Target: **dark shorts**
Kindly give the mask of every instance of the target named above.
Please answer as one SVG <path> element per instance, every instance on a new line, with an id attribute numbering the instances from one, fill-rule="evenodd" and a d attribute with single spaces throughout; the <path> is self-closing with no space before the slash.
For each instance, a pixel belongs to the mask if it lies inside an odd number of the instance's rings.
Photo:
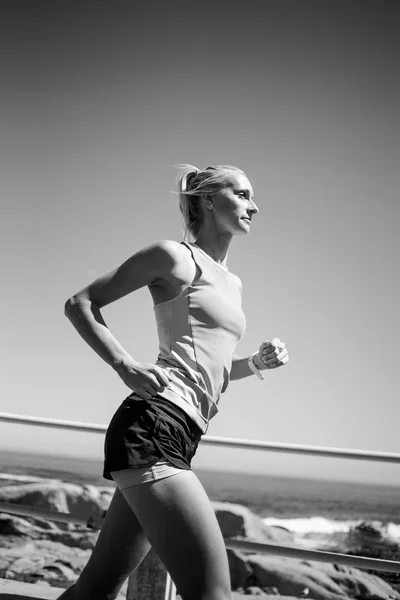
<path id="1" fill-rule="evenodd" d="M 186 413 L 169 401 L 156 397 L 154 401 L 150 400 L 144 400 L 132 393 L 122 403 L 112 418 L 106 433 L 104 446 L 105 454 L 103 477 L 112 480 L 110 472 L 131 468 L 151 467 L 161 459 L 165 459 L 177 467 L 183 469 L 190 469 L 192 459 L 196 452 L 202 433 L 200 429 Z"/>

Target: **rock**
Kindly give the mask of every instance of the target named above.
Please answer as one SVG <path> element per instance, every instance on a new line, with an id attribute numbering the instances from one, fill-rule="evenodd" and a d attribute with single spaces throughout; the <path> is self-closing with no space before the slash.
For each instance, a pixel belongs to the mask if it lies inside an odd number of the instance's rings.
<path id="1" fill-rule="evenodd" d="M 368 598 L 373 596 L 383 600 L 389 598 L 400 598 L 400 594 L 384 581 L 378 577 L 374 576 L 352 567 L 345 567 L 339 571 L 331 564 L 313 561 L 302 561 L 297 559 L 260 555 L 247 556 L 247 561 L 252 568 L 255 579 L 260 587 L 275 586 L 282 595 L 291 595 L 299 597 L 308 587 L 308 597 L 317 600 L 342 600 L 359 597 Z"/>
<path id="2" fill-rule="evenodd" d="M 43 521 L 27 517 L 27 518 L 10 515 L 0 514 L 0 535 L 13 535 L 26 536 L 37 539 L 43 537 L 50 536 L 54 533 L 59 533 L 60 531 L 58 527 L 54 523 L 49 521 L 46 527 L 42 526 Z"/>
<path id="3" fill-rule="evenodd" d="M 265 597 L 266 595 L 262 589 L 256 586 L 250 586 L 246 588 L 245 587 L 244 594 L 247 595 L 263 596 Z"/>
<path id="4" fill-rule="evenodd" d="M 237 538 L 248 539 L 249 541 L 262 542 L 285 543 L 290 544 L 294 541 L 291 532 L 286 532 L 281 528 L 271 527 L 263 523 L 262 519 L 257 516 L 244 506 L 237 504 L 213 501 L 212 504 L 223 535 L 225 538 Z"/>
<path id="5" fill-rule="evenodd" d="M 35 532 L 31 530 L 33 529 L 32 524 L 25 519 L 20 518 L 11 516 L 7 516 L 4 514 L 0 514 L 0 535 L 27 535 L 35 537 Z"/>
<path id="6" fill-rule="evenodd" d="M 0 501 L 9 503 L 22 505 L 54 512 L 71 513 L 85 518 L 91 516 L 103 516 L 110 503 L 114 490 L 109 488 L 102 488 L 90 485 L 83 486 L 67 483 L 52 482 L 48 483 L 34 483 L 19 485 L 11 485 L 0 488 Z M 32 537 L 39 537 L 38 532 L 42 533 L 46 528 L 51 532 L 63 531 L 72 532 L 80 528 L 70 523 L 54 522 L 40 518 L 27 517 L 19 521 L 10 521 L 8 516 L 4 521 L 6 513 L 0 514 L 0 520 L 3 516 L 3 522 L 0 522 L 0 532 L 11 534 L 28 535 Z M 55 533 L 53 540 L 57 537 Z"/>
<path id="7" fill-rule="evenodd" d="M 36 573 L 45 565 L 46 561 L 44 557 L 31 554 L 28 556 L 21 557 L 11 562 L 8 568 L 5 573 L 5 578 L 15 578 L 26 581 L 32 578 L 37 580 Z"/>
<path id="8" fill-rule="evenodd" d="M 373 546 L 382 542 L 383 540 L 383 535 L 381 530 L 372 523 L 366 522 L 362 522 L 349 530 L 347 537 L 347 542 L 350 547 L 355 547 L 357 548 L 365 546 Z"/>
<path id="9" fill-rule="evenodd" d="M 247 561 L 245 556 L 238 551 L 230 549 L 227 549 L 227 554 L 228 558 L 232 589 L 235 589 L 245 587 L 247 583 L 253 572 L 250 566 Z"/>
<path id="10" fill-rule="evenodd" d="M 299 598 L 308 598 L 310 591 L 308 587 L 307 587 L 299 594 Z"/>
<path id="11" fill-rule="evenodd" d="M 67 483 L 69 484 L 63 484 L 63 490 L 65 494 L 68 512 L 82 516 L 87 517 L 91 515 L 96 516 L 102 516 L 104 512 L 109 506 L 113 493 L 113 491 L 104 492 L 104 489 L 91 485 L 81 486 Z"/>
<path id="12" fill-rule="evenodd" d="M 43 528 L 36 525 L 40 520 L 24 518 L 13 516 L 0 515 L 0 535 L 9 536 L 21 536 L 31 539 L 46 539 L 55 542 L 60 542 L 68 547 L 87 549 L 93 549 L 100 531 L 86 530 L 88 529 L 69 531 L 64 531 L 60 529 L 53 523 L 49 521 L 52 527 Z"/>
<path id="13" fill-rule="evenodd" d="M 33 583 L 37 581 L 60 585 L 69 585 L 75 581 L 89 558 L 90 551 L 83 551 L 77 548 L 67 549 L 61 544 L 49 542 L 45 545 L 42 540 L 37 540 L 23 543 L 11 548 L 1 548 L 0 577 L 24 582 Z"/>
<path id="14" fill-rule="evenodd" d="M 38 518 L 31 519 L 31 520 L 40 530 L 41 531 L 47 531 L 45 530 L 54 531 L 59 531 L 59 527 L 58 526 L 55 522 L 44 519 Z"/>
<path id="15" fill-rule="evenodd" d="M 92 550 L 94 548 L 99 532 L 88 531 L 80 532 L 66 532 L 61 531 L 50 533 L 42 537 L 44 537 L 55 542 L 59 542 L 65 545 L 73 548 L 90 549 Z"/>
<path id="16" fill-rule="evenodd" d="M 33 483 L 29 484 L 6 486 L 0 489 L 0 501 L 14 504 L 18 504 L 35 508 L 57 512 L 68 513 L 68 508 L 65 493 L 61 485 L 56 483 Z M 58 527 L 65 530 L 72 529 L 72 525 L 65 523 L 58 523 Z M 28 522 L 35 524 L 43 519 L 37 520 L 31 517 L 27 517 Z"/>
<path id="17" fill-rule="evenodd" d="M 9 503 L 18 504 L 59 512 L 68 512 L 68 507 L 64 490 L 59 484 L 47 484 L 33 483 L 22 485 L 13 485 L 0 488 L 0 501 Z"/>
<path id="18" fill-rule="evenodd" d="M 264 524 L 264 527 L 267 527 L 273 534 L 274 538 L 274 542 L 279 543 L 283 545 L 292 545 L 294 540 L 294 536 L 292 532 L 291 532 L 286 528 L 281 526 L 275 525 L 268 525 Z"/>
<path id="19" fill-rule="evenodd" d="M 268 595 L 273 595 L 280 596 L 280 594 L 279 589 L 273 586 L 271 587 L 264 587 L 262 588 L 264 592 Z"/>
<path id="20" fill-rule="evenodd" d="M 0 570 L 0 578 L 5 578 L 20 582 L 47 584 L 58 587 L 68 587 L 75 582 L 90 556 L 92 550 L 68 547 L 61 543 L 47 540 L 22 541 L 19 537 L 19 543 L 9 547 L 1 547 Z M 126 595 L 127 582 L 126 581 L 117 600 L 122 600 Z"/>
<path id="21" fill-rule="evenodd" d="M 72 569 L 68 566 L 57 560 L 57 561 L 44 565 L 35 575 L 42 583 L 45 582 L 61 585 L 59 584 L 66 584 L 70 585 L 76 581 L 77 577 L 77 573 Z"/>
<path id="22" fill-rule="evenodd" d="M 11 485 L 0 488 L 0 501 L 5 502 L 24 505 L 51 511 L 67 513 L 75 513 L 85 517 L 90 515 L 97 516 L 101 516 L 108 507 L 114 492 L 108 488 L 100 488 L 90 485 L 84 486 L 68 483 L 32 483 L 21 485 Z"/>

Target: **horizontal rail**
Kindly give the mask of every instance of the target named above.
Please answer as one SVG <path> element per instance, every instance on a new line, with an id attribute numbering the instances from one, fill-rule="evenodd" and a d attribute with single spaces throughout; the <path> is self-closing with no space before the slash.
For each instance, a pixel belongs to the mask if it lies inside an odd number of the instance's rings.
<path id="1" fill-rule="evenodd" d="M 386 452 L 327 447 L 308 445 L 259 441 L 255 440 L 246 440 L 234 438 L 225 438 L 210 436 L 205 436 L 201 441 L 209 444 L 260 450 L 265 450 L 277 452 L 303 454 L 331 457 L 361 460 L 389 462 L 400 464 L 400 454 Z"/>
<path id="2" fill-rule="evenodd" d="M 202 444 L 243 448 L 276 452 L 303 454 L 347 459 L 375 461 L 400 464 L 400 454 L 396 453 L 340 448 L 335 448 L 318 446 L 249 440 L 234 438 L 225 438 L 205 435 L 202 439 Z M 34 417 L 30 416 L 7 413 L 0 413 L 0 421 L 4 422 L 48 427 L 95 433 L 105 433 L 108 427 L 104 425 Z"/>
<path id="3" fill-rule="evenodd" d="M 297 547 L 247 541 L 228 538 L 224 538 L 226 548 L 255 553 L 264 554 L 272 554 L 278 556 L 312 560 L 322 562 L 327 562 L 347 565 L 365 569 L 372 569 L 389 572 L 400 573 L 400 562 L 356 556 L 338 553 L 328 552 L 316 550 L 309 550 Z M 91 516 L 87 518 L 72 514 L 39 509 L 27 506 L 10 504 L 4 502 L 0 502 L 0 512 L 23 516 L 27 516 L 35 518 L 43 518 L 58 522 L 67 522 L 82 525 L 92 529 L 100 529 L 104 519 L 98 516 Z"/>
<path id="4" fill-rule="evenodd" d="M 256 553 L 268 554 L 272 554 L 276 556 L 291 557 L 291 558 L 312 560 L 320 562 L 327 562 L 346 565 L 366 569 L 372 569 L 389 572 L 400 573 L 400 562 L 349 555 L 345 554 L 314 550 L 308 550 L 297 547 L 290 547 L 273 544 L 268 544 L 255 542 L 251 542 L 243 540 L 225 539 L 225 544 L 227 548 Z"/>
<path id="5" fill-rule="evenodd" d="M 11 423 L 30 425 L 71 430 L 84 432 L 101 433 L 105 433 L 107 429 L 107 426 L 100 424 L 92 424 L 88 423 L 53 419 L 8 413 L 0 413 L 0 421 Z"/>
<path id="6" fill-rule="evenodd" d="M 21 475 L 5 473 L 0 473 L 0 481 L 5 480 L 9 482 L 12 481 L 24 483 L 59 483 L 62 481 L 58 478 L 37 477 L 26 475 Z"/>
<path id="7" fill-rule="evenodd" d="M 17 504 L 19 505 L 4 502 L 0 502 L 0 513 L 2 512 L 19 516 L 25 516 L 40 519 L 45 519 L 57 522 L 71 523 L 74 524 L 84 526 L 90 529 L 101 529 L 104 520 L 102 517 L 96 516 L 83 517 L 69 513 L 58 512 Z"/>

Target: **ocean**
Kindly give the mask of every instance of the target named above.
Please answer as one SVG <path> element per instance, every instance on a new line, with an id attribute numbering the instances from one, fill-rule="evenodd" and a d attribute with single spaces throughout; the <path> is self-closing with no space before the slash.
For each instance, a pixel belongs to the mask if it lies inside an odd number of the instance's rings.
<path id="1" fill-rule="evenodd" d="M 400 512 L 399 508 L 400 486 L 388 486 L 332 481 L 258 475 L 233 472 L 224 472 L 208 470 L 195 470 L 211 500 L 236 503 L 246 506 L 270 525 L 278 525 L 286 528 L 294 534 L 296 541 L 312 546 L 316 541 L 323 539 L 327 541 L 347 532 L 355 525 L 363 521 L 371 522 L 386 535 L 400 543 Z M 27 476 L 42 479 L 55 479 L 74 483 L 113 487 L 113 483 L 102 478 L 102 460 L 89 460 L 83 458 L 0 451 L 0 486 L 7 484 L 6 474 L 19 475 L 20 481 Z"/>

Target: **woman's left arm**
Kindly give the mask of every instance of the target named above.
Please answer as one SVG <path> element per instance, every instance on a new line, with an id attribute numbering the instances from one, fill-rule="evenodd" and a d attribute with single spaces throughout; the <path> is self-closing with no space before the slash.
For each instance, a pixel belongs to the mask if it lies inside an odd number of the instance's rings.
<path id="1" fill-rule="evenodd" d="M 268 369 L 274 369 L 283 366 L 288 362 L 289 358 L 285 343 L 281 342 L 277 337 L 272 340 L 263 342 L 258 351 L 253 357 L 253 362 L 257 369 L 260 371 Z M 230 380 L 236 380 L 244 378 L 254 374 L 253 370 L 249 367 L 249 357 L 239 357 L 233 354 L 230 376 Z"/>

